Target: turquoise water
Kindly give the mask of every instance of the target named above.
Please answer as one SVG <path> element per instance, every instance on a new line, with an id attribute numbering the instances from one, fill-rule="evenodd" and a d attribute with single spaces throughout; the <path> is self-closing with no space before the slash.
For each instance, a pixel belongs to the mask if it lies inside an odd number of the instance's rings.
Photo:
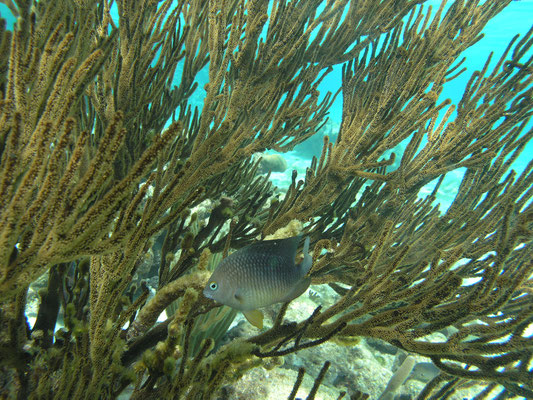
<path id="1" fill-rule="evenodd" d="M 459 102 L 469 78 L 473 72 L 482 68 L 490 54 L 493 53 L 490 69 L 498 60 L 512 38 L 517 34 L 523 37 L 532 26 L 533 16 L 533 0 L 511 1 L 511 4 L 489 22 L 483 31 L 484 38 L 464 52 L 463 56 L 467 58 L 463 65 L 468 70 L 452 81 L 446 84 L 439 101 L 443 101 L 448 97 L 454 105 Z M 329 113 L 330 122 L 324 130 L 307 142 L 296 147 L 294 151 L 283 154 L 289 164 L 289 170 L 284 173 L 273 173 L 272 178 L 277 187 L 285 188 L 291 183 L 291 169 L 297 169 L 299 176 L 303 176 L 312 156 L 319 156 L 322 145 L 322 136 L 327 133 L 334 141 L 342 116 L 342 96 L 338 96 Z M 465 171 L 457 170 L 447 175 L 445 184 L 446 190 L 446 198 L 441 199 L 445 210 L 453 198 L 456 190 Z M 322 96 L 328 92 L 335 92 L 341 87 L 341 66 L 336 66 L 332 72 L 325 78 L 319 88 Z M 198 88 L 189 100 L 192 106 L 202 107 L 205 93 L 202 88 L 207 81 L 207 67 L 197 75 Z M 533 152 L 533 143 L 530 142 L 513 166 L 517 172 L 521 172 L 527 163 L 531 160 Z M 0 15 L 8 20 L 8 27 L 16 21 L 4 4 L 0 4 Z M 426 12 L 431 5 L 434 13 L 443 1 L 437 0 L 430 0 L 423 3 Z M 174 83 L 179 83 L 181 70 L 178 64 Z M 118 13 L 114 4 L 113 14 L 118 22 Z M 430 191 L 429 187 L 421 191 L 421 196 Z M 529 121 L 527 129 L 533 128 L 533 121 Z M 448 0 L 446 7 L 450 6 L 453 2 Z M 397 153 L 401 152 L 401 148 L 394 149 Z"/>
<path id="2" fill-rule="evenodd" d="M 517 34 L 524 35 L 531 27 L 533 19 L 533 0 L 524 0 L 520 1 L 513 1 L 509 7 L 491 21 L 484 30 L 485 38 L 465 52 L 467 71 L 458 78 L 446 85 L 440 101 L 450 98 L 455 105 L 459 102 L 466 84 L 472 72 L 481 68 L 491 52 L 495 52 L 491 64 L 495 64 L 511 39 Z M 304 143 L 293 151 L 284 155 L 290 166 L 289 171 L 271 174 L 276 186 L 285 187 L 290 183 L 291 169 L 299 170 L 299 176 L 303 176 L 312 154 L 318 155 L 317 148 Z M 452 201 L 464 171 L 459 170 L 448 174 L 444 185 L 445 191 L 440 199 L 444 210 Z M 323 95 L 328 91 L 336 91 L 340 86 L 340 81 L 341 67 L 336 67 L 332 73 L 325 79 L 320 88 Z M 331 126 L 333 131 L 323 132 L 335 136 L 334 128 L 341 122 L 342 98 L 339 96 L 330 111 Z M 202 88 L 207 78 L 206 70 L 199 77 L 199 88 L 190 102 L 200 107 L 203 103 L 203 92 Z M 519 172 L 529 160 L 531 160 L 533 152 L 533 143 L 530 143 L 514 166 Z M 13 24 L 14 19 L 5 5 L 0 4 L 0 15 L 9 20 L 9 24 Z M 426 2 L 426 5 L 438 6 L 441 2 L 434 0 Z M 426 194 L 431 190 L 430 186 L 422 189 L 420 195 Z M 529 122 L 528 129 L 533 128 L 533 122 Z M 179 81 L 179 70 L 175 82 Z M 322 139 L 318 137 L 319 145 Z"/>
<path id="3" fill-rule="evenodd" d="M 467 57 L 463 65 L 468 70 L 452 81 L 446 84 L 439 101 L 443 101 L 449 97 L 454 105 L 459 102 L 469 78 L 473 72 L 482 68 L 490 54 L 493 53 L 492 60 L 488 71 L 494 66 L 513 37 L 517 35 L 523 37 L 532 26 L 533 16 L 533 0 L 511 1 L 511 4 L 489 22 L 483 31 L 484 38 L 464 52 L 460 58 Z M 327 133 L 334 141 L 342 116 L 342 96 L 338 96 L 329 113 L 330 122 L 324 130 L 307 142 L 297 146 L 294 150 L 284 155 L 290 167 L 286 173 L 274 173 L 272 177 L 275 184 L 279 187 L 287 187 L 291 181 L 291 170 L 295 168 L 302 177 L 312 156 L 319 156 L 322 145 L 322 136 Z M 329 92 L 335 92 L 341 87 L 341 66 L 336 66 L 332 72 L 325 78 L 319 88 L 322 96 Z M 205 93 L 202 88 L 207 81 L 207 67 L 197 75 L 198 88 L 189 100 L 192 106 L 202 107 Z M 453 199 L 453 187 L 458 186 L 464 172 L 459 170 L 451 173 L 446 177 L 447 199 L 443 199 L 446 203 L 444 209 Z M 520 173 L 533 156 L 533 143 L 530 142 L 513 166 Z M 9 28 L 16 21 L 5 5 L 0 3 L 0 16 L 7 19 Z M 442 0 L 428 0 L 423 5 L 426 12 L 431 5 L 433 12 L 441 5 Z M 179 65 L 176 71 L 175 81 L 176 85 L 180 79 L 181 69 Z M 113 14 L 118 22 L 118 13 L 114 4 Z M 533 121 L 530 121 L 526 129 L 533 129 Z M 449 7 L 454 1 L 447 1 L 445 8 Z M 397 153 L 401 152 L 401 148 L 395 149 Z"/>
<path id="4" fill-rule="evenodd" d="M 490 66 L 495 65 L 501 54 L 515 35 L 524 36 L 533 25 L 533 0 L 522 0 L 514 1 L 499 14 L 492 19 L 483 30 L 484 38 L 464 52 L 467 61 L 462 66 L 467 67 L 467 71 L 447 85 L 441 99 L 450 98 L 455 105 L 461 98 L 465 86 L 471 73 L 482 68 L 491 52 L 495 53 Z M 334 70 L 324 81 L 321 86 L 322 91 L 335 90 L 340 86 L 341 76 L 341 69 L 338 65 Z M 339 97 L 330 111 L 331 119 L 340 120 L 342 111 L 342 99 Z M 431 6 L 434 12 L 443 1 L 437 0 L 430 0 L 424 3 L 424 8 Z M 452 1 L 447 1 L 448 8 Z"/>

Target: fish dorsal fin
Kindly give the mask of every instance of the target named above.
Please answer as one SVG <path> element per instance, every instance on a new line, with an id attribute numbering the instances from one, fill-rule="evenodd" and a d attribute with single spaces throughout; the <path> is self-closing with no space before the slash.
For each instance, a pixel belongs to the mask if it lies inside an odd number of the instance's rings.
<path id="1" fill-rule="evenodd" d="M 251 324 L 259 329 L 263 329 L 263 315 L 261 311 L 257 310 L 249 310 L 247 311 L 242 311 L 245 317 Z"/>
<path id="2" fill-rule="evenodd" d="M 298 246 L 301 239 L 301 235 L 296 236 L 283 239 L 267 240 L 255 242 L 241 249 L 242 253 L 259 254 L 267 254 L 281 258 L 285 263 L 294 264 L 294 262 Z"/>

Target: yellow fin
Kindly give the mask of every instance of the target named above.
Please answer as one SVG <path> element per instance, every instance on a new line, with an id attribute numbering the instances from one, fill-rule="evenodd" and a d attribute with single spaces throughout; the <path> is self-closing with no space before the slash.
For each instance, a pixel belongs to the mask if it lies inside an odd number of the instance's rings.
<path id="1" fill-rule="evenodd" d="M 248 311 L 242 311 L 245 317 L 251 324 L 259 329 L 263 329 L 263 314 L 261 311 L 257 310 L 250 310 Z"/>

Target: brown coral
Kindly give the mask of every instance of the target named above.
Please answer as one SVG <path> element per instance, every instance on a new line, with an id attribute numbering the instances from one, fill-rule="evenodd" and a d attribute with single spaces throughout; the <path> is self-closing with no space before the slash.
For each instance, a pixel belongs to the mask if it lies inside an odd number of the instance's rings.
<path id="1" fill-rule="evenodd" d="M 337 335 L 378 337 L 406 350 L 428 356 L 446 373 L 432 380 L 421 396 L 452 390 L 461 380 L 476 379 L 500 383 L 511 393 L 533 397 L 531 335 L 524 334 L 532 322 L 531 259 L 533 162 L 519 175 L 510 168 L 533 134 L 527 123 L 532 114 L 532 62 L 526 55 L 533 45 L 533 32 L 509 45 L 493 70 L 474 72 L 458 105 L 439 99 L 444 84 L 461 72 L 456 61 L 462 51 L 477 41 L 484 25 L 511 1 L 457 1 L 431 18 L 418 0 L 328 2 L 319 10 L 320 1 L 215 0 L 211 1 L 117 1 L 118 23 L 112 19 L 110 0 L 80 2 L 43 0 L 35 3 L 16 1 L 19 18 L 12 32 L 0 28 L 0 72 L 0 348 L 3 373 L 13 386 L 0 388 L 2 394 L 12 391 L 22 398 L 114 398 L 130 383 L 135 395 L 207 397 L 265 359 L 317 345 Z M 237 340 L 212 351 L 213 339 L 206 340 L 191 354 L 188 349 L 196 318 L 214 307 L 196 292 L 202 285 L 203 250 L 223 251 L 271 234 L 297 219 L 315 243 L 313 283 L 328 284 L 343 296 L 337 303 L 299 323 L 284 322 L 285 304 L 270 329 L 252 338 Z M 255 177 L 258 166 L 251 155 L 270 149 L 287 151 L 319 130 L 336 95 L 319 96 L 318 86 L 333 65 L 344 63 L 342 77 L 343 118 L 335 144 L 326 137 L 321 158 L 313 161 L 302 182 L 295 176 L 284 198 L 276 201 L 268 177 Z M 50 332 L 37 332 L 55 326 L 57 302 L 43 292 L 40 319 L 31 337 L 24 315 L 27 287 L 49 269 L 57 284 L 48 284 L 49 293 L 57 293 L 66 325 L 51 341 Z M 139 293 L 132 281 L 149 248 L 158 261 L 159 293 L 146 305 L 147 287 Z M 467 170 L 450 209 L 441 211 L 435 201 L 445 175 L 460 168 Z M 182 300 L 174 317 L 156 326 L 154 315 L 177 298 Z M 425 340 L 433 332 L 452 325 L 457 330 L 443 344 Z M 409 142 L 396 169 L 389 169 L 395 158 L 383 156 L 403 140 Z M 207 199 L 217 204 L 207 222 L 192 210 Z M 192 109 L 192 94 L 205 90 L 203 108 Z M 209 83 L 198 89 L 198 76 L 206 66 Z M 434 181 L 431 195 L 419 197 L 420 189 Z M 172 87 L 178 66 L 181 70 L 179 84 Z"/>

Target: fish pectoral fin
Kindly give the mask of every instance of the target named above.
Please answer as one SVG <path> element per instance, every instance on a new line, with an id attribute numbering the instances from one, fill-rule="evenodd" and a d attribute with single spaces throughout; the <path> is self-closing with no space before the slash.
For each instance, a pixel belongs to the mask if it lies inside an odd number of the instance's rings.
<path id="1" fill-rule="evenodd" d="M 235 291 L 234 298 L 242 304 L 244 300 L 241 291 L 241 289 L 240 288 Z"/>
<path id="2" fill-rule="evenodd" d="M 251 324 L 259 329 L 263 329 L 263 314 L 261 311 L 257 310 L 250 310 L 248 311 L 242 311 L 245 317 Z"/>

